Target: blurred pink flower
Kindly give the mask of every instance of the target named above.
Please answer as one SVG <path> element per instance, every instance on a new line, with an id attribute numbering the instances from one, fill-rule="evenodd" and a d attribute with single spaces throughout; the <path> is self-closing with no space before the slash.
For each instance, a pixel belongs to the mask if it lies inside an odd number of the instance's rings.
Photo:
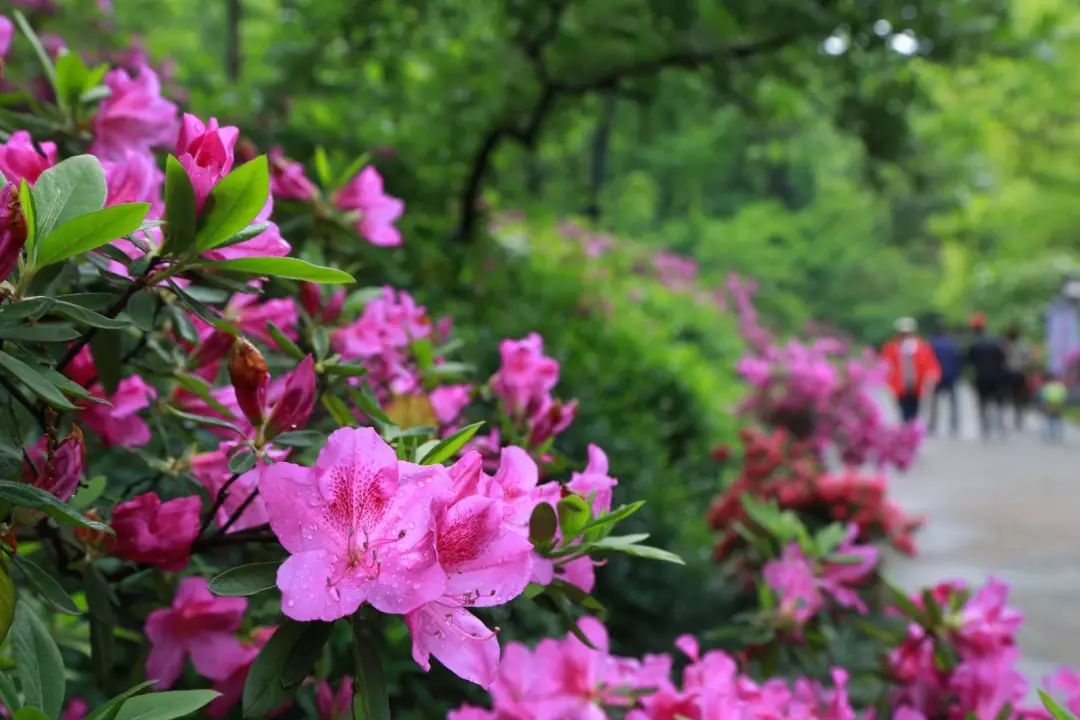
<path id="1" fill-rule="evenodd" d="M 156 493 L 148 491 L 114 507 L 111 525 L 116 535 L 112 550 L 114 555 L 139 563 L 148 564 L 163 570 L 179 571 L 187 566 L 192 545 L 200 532 L 200 515 L 202 500 L 197 496 L 184 497 L 162 502 Z"/>
<path id="2" fill-rule="evenodd" d="M 280 147 L 272 147 L 268 156 L 271 174 L 271 192 L 274 197 L 285 200 L 310 200 L 317 192 L 315 185 L 306 177 L 304 166 L 299 162 L 287 158 Z"/>
<path id="3" fill-rule="evenodd" d="M 19 130 L 12 133 L 6 143 L 0 144 L 0 171 L 8 182 L 16 184 L 24 178 L 31 186 L 44 170 L 57 164 L 57 148 L 54 142 L 35 144 L 28 132 Z"/>
<path id="4" fill-rule="evenodd" d="M 355 214 L 356 231 L 372 244 L 381 247 L 392 247 L 401 245 L 402 241 L 401 234 L 393 224 L 403 213 L 405 206 L 404 201 L 384 193 L 382 177 L 374 167 L 366 166 L 337 193 L 334 204 L 340 209 Z"/>
<path id="5" fill-rule="evenodd" d="M 106 176 L 108 191 L 106 205 L 137 202 L 150 202 L 152 216 L 159 216 L 163 208 L 161 193 L 164 180 L 164 175 L 158 167 L 153 155 L 140 150 L 128 148 L 116 153 L 116 160 L 101 160 Z"/>
<path id="6" fill-rule="evenodd" d="M 429 393 L 429 400 L 439 424 L 443 426 L 449 426 L 457 420 L 461 413 L 462 409 L 470 403 L 472 392 L 472 384 L 458 384 L 456 385 L 443 385 L 436 388 Z"/>
<path id="7" fill-rule="evenodd" d="M 158 689 L 170 688 L 179 679 L 185 657 L 190 657 L 197 672 L 211 680 L 224 681 L 242 664 L 245 651 L 235 636 L 241 625 L 247 602 L 243 597 L 218 597 L 209 592 L 207 580 L 199 577 L 189 577 L 181 580 L 171 607 L 155 610 L 147 618 L 145 633 L 150 642 L 150 651 L 146 661 L 146 677 L 158 681 Z"/>
<path id="8" fill-rule="evenodd" d="M 353 716 L 354 684 L 351 676 L 342 676 L 337 692 L 334 691 L 328 681 L 322 680 L 317 684 L 315 690 L 316 708 L 319 720 L 351 720 Z"/>
<path id="9" fill-rule="evenodd" d="M 170 147 L 175 142 L 177 134 L 177 106 L 162 97 L 158 75 L 148 66 L 142 66 L 133 77 L 122 69 L 114 69 L 105 74 L 104 83 L 112 92 L 101 103 L 93 122 L 93 130 L 96 137 L 91 152 L 104 157 L 123 158 L 128 151 L 146 153 L 153 148 Z"/>
<path id="10" fill-rule="evenodd" d="M 49 449 L 50 439 L 45 435 L 28 448 L 25 455 L 23 474 L 27 483 L 51 493 L 64 503 L 71 498 L 78 486 L 84 468 L 84 445 L 82 433 L 77 426 L 73 426 L 72 430 L 64 440 Z"/>

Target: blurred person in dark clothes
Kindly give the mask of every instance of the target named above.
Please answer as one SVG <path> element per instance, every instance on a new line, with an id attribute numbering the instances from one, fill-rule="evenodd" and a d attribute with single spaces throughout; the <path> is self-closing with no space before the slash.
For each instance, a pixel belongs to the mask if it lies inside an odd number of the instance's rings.
<path id="1" fill-rule="evenodd" d="M 988 438 L 995 431 L 1004 437 L 1005 431 L 1002 402 L 1006 371 L 1005 354 L 1002 343 L 987 332 L 987 323 L 985 315 L 977 312 L 971 319 L 972 340 L 968 349 L 967 360 L 972 369 L 977 400 L 980 430 L 983 439 Z"/>
<path id="2" fill-rule="evenodd" d="M 941 370 L 941 376 L 935 390 L 930 409 L 929 432 L 935 435 L 937 431 L 939 402 L 944 399 L 948 407 L 949 417 L 949 431 L 951 436 L 956 437 L 959 433 L 960 423 L 957 385 L 964 367 L 965 357 L 961 345 L 950 330 L 939 322 L 929 341 Z"/>

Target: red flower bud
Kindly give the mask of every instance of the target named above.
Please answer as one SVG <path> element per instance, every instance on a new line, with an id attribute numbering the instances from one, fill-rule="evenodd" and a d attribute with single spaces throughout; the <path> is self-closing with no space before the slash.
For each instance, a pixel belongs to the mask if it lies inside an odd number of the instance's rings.
<path id="1" fill-rule="evenodd" d="M 81 429 L 77 426 L 73 426 L 69 434 L 63 441 L 58 443 L 50 436 L 45 436 L 28 449 L 27 457 L 30 462 L 24 462 L 24 477 L 27 483 L 51 493 L 59 499 L 65 502 L 74 494 L 83 471 L 84 459 L 84 439 Z"/>
<path id="2" fill-rule="evenodd" d="M 266 403 L 270 375 L 266 361 L 259 350 L 246 339 L 238 337 L 234 341 L 228 369 L 231 382 L 234 388 L 238 404 L 245 415 L 254 427 L 261 427 L 263 420 L 263 414 Z"/>
<path id="3" fill-rule="evenodd" d="M 287 377 L 282 395 L 275 404 L 268 421 L 266 431 L 266 438 L 271 439 L 280 433 L 297 429 L 307 422 L 314 408 L 316 396 L 316 379 L 312 355 L 307 355 Z"/>

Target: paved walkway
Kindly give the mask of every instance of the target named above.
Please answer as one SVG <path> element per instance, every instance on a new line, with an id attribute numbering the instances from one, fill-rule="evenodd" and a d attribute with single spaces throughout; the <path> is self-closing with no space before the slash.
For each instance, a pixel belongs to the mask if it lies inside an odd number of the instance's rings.
<path id="1" fill-rule="evenodd" d="M 993 574 L 1013 584 L 1011 603 L 1023 610 L 1026 620 L 1020 635 L 1024 669 L 1034 682 L 1063 663 L 1080 668 L 1080 428 L 1068 428 L 1065 445 L 1049 446 L 1040 441 L 1041 418 L 1030 412 L 1025 431 L 985 443 L 976 436 L 974 399 L 966 391 L 962 397 L 963 431 L 958 439 L 929 439 L 913 469 L 892 481 L 892 492 L 907 510 L 925 515 L 927 524 L 917 537 L 920 555 L 914 559 L 890 558 L 886 571 L 901 585 L 912 589 L 947 578 L 960 578 L 977 585 Z"/>

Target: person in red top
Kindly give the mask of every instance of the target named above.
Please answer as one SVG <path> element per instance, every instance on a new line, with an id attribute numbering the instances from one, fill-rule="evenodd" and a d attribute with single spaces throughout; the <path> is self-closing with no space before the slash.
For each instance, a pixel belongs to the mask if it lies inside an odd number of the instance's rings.
<path id="1" fill-rule="evenodd" d="M 896 335 L 882 347 L 881 355 L 888 367 L 887 382 L 897 401 L 902 419 L 906 424 L 918 418 L 921 399 L 931 392 L 941 377 L 941 368 L 930 343 L 917 335 L 917 323 L 912 317 L 902 317 L 895 322 Z"/>

